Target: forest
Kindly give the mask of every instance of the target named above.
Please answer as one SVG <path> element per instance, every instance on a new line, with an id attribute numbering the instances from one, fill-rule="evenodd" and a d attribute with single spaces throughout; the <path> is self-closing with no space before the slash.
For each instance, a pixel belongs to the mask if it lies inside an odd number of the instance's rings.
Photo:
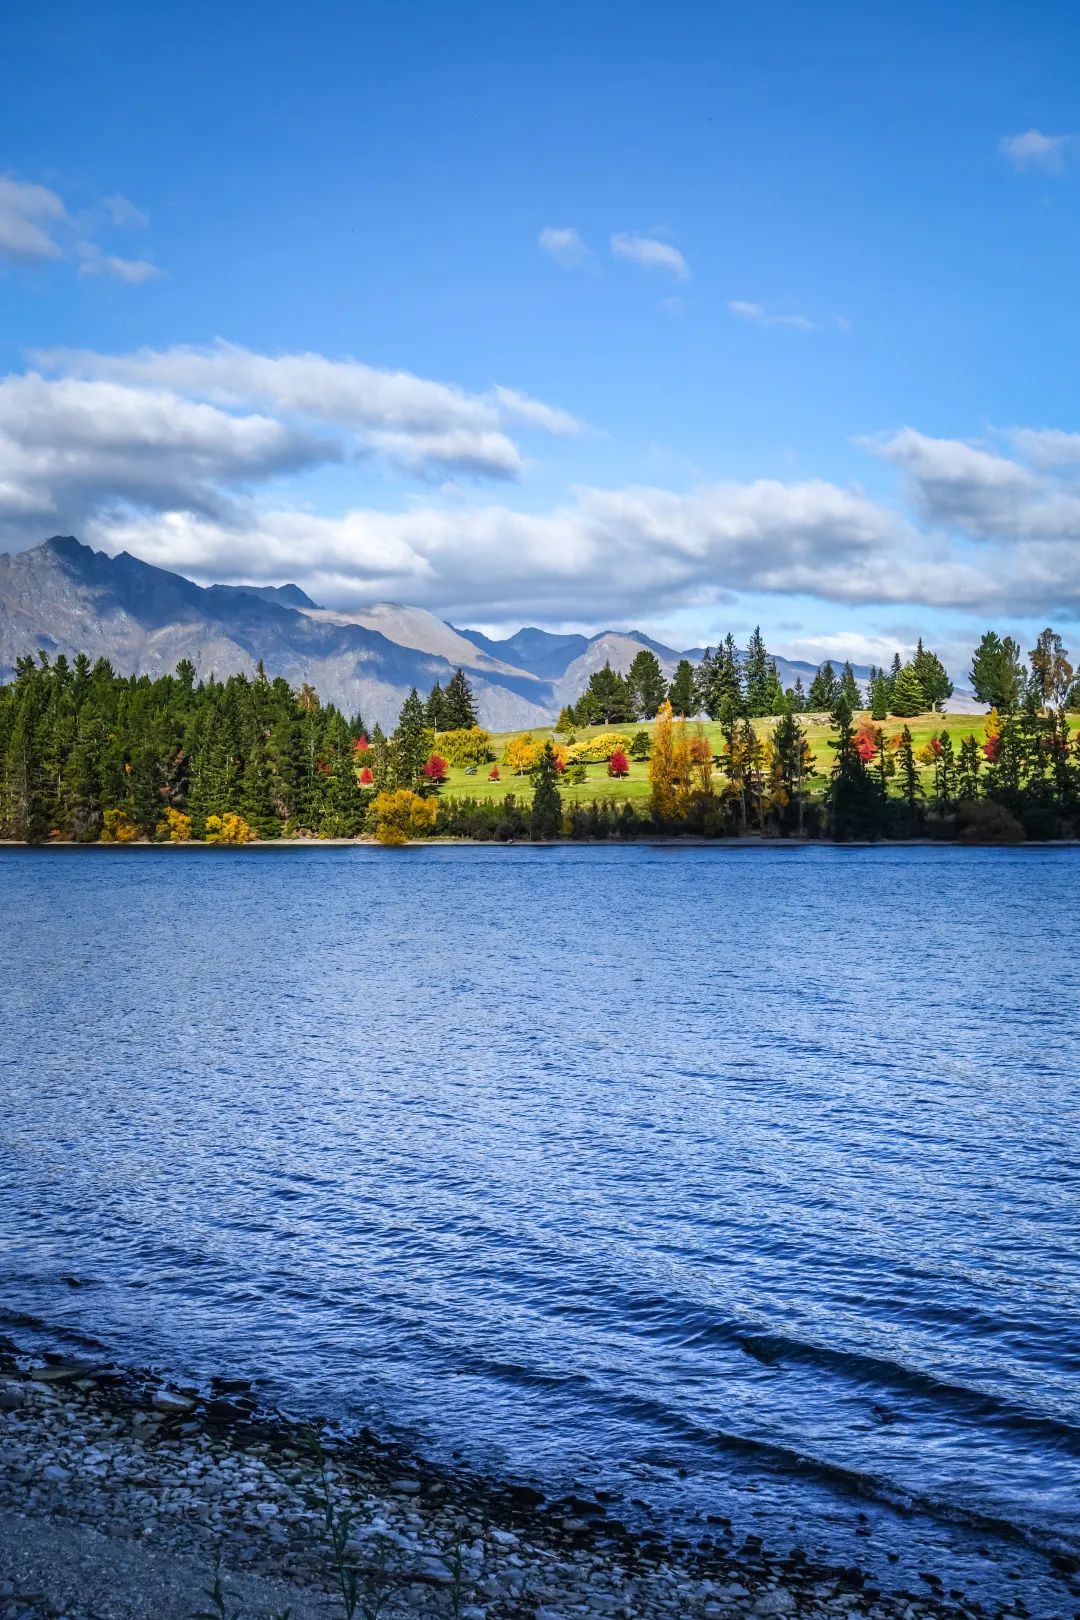
<path id="1" fill-rule="evenodd" d="M 910 662 L 872 671 L 864 688 L 850 667 L 822 666 L 808 692 L 781 686 L 759 631 L 743 654 L 729 637 L 696 665 L 680 664 L 669 683 L 655 655 L 643 648 L 624 676 L 604 665 L 550 731 L 496 737 L 478 725 L 475 697 L 463 670 L 424 697 L 412 690 L 390 735 L 265 672 L 202 680 L 189 662 L 159 678 L 119 675 L 106 661 L 24 656 L 0 694 L 0 838 L 16 842 L 245 844 L 280 838 L 374 838 L 388 846 L 423 837 L 517 840 L 763 836 L 836 839 L 927 838 L 1001 842 L 1080 836 L 1080 743 L 1068 720 L 1077 703 L 1075 672 L 1059 635 L 1047 628 L 1024 660 L 1016 641 L 988 630 L 974 653 L 969 679 L 986 714 L 948 714 L 953 687 L 940 659 L 920 642 Z"/>

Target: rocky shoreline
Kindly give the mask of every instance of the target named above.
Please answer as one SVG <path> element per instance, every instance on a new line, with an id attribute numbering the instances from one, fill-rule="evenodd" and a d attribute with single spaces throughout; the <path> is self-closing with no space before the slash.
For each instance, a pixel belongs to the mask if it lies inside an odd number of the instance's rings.
<path id="1" fill-rule="evenodd" d="M 261 1410 L 249 1382 L 217 1379 L 204 1391 L 107 1365 L 52 1357 L 34 1364 L 11 1347 L 0 1352 L 0 1620 L 188 1620 L 196 1614 L 253 1620 L 319 1620 L 345 1615 L 354 1590 L 356 1617 L 447 1616 L 454 1620 L 760 1620 L 773 1616 L 864 1616 L 879 1620 L 1027 1614 L 1016 1599 L 989 1612 L 925 1572 L 923 1593 L 881 1593 L 860 1570 L 816 1567 L 798 1550 L 776 1560 L 752 1536 L 735 1550 L 725 1520 L 698 1542 L 621 1525 L 603 1496 L 545 1501 L 538 1489 L 439 1468 L 365 1430 L 346 1437 Z M 220 1573 L 219 1603 L 210 1600 L 217 1567 Z"/>

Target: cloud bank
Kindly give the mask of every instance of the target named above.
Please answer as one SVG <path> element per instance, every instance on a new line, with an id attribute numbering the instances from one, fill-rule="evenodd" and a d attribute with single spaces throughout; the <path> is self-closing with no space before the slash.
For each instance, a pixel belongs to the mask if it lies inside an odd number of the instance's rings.
<path id="1" fill-rule="evenodd" d="M 643 483 L 621 488 L 580 487 L 546 509 L 437 485 L 447 470 L 502 482 L 519 478 L 525 464 L 519 437 L 576 435 L 582 425 L 569 411 L 505 385 L 474 392 L 449 383 L 317 354 L 270 355 L 222 342 L 116 355 L 57 350 L 35 356 L 33 370 L 0 378 L 0 544 L 20 546 L 59 531 L 75 532 L 108 550 L 126 549 L 201 579 L 297 580 L 327 603 L 346 605 L 385 595 L 487 622 L 626 616 L 636 618 L 704 606 L 749 591 L 862 607 L 906 604 L 978 615 L 1080 613 L 1080 434 L 1044 427 L 1007 428 L 983 441 L 933 437 L 909 426 L 861 441 L 870 457 L 894 470 L 900 499 L 894 503 L 824 479 L 728 481 L 680 491 Z M 356 505 L 336 513 L 307 511 L 298 477 L 358 458 L 382 458 L 418 483 L 402 511 Z"/>

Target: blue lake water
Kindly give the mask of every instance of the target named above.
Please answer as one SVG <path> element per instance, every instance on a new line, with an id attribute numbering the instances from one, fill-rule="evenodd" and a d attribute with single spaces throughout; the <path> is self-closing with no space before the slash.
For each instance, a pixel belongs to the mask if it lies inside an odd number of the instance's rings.
<path id="1" fill-rule="evenodd" d="M 297 849 L 0 851 L 0 1162 L 0 1329 L 23 1343 L 98 1344 L 119 1359 L 195 1374 L 250 1373 L 283 1405 L 419 1434 L 428 1451 L 535 1478 L 606 1485 L 680 1524 L 723 1513 L 779 1551 L 797 1544 L 916 1587 L 922 1569 L 989 1602 L 1021 1595 L 1034 1615 L 1072 1615 L 1080 1606 L 1050 1554 L 1080 1545 L 1080 858 L 1071 850 L 616 848 Z"/>

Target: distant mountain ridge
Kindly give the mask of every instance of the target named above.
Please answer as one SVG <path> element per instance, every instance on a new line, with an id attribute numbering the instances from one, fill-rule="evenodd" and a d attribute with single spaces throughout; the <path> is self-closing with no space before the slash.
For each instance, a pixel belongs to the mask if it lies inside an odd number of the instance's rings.
<path id="1" fill-rule="evenodd" d="M 591 637 L 526 627 L 501 640 L 449 624 L 425 609 L 381 602 L 346 613 L 320 607 L 299 586 L 202 585 L 124 552 L 110 556 L 67 536 L 56 536 L 27 551 L 0 555 L 0 680 L 10 679 L 17 657 L 39 651 L 107 658 L 120 673 L 170 674 L 181 659 L 190 659 L 201 677 L 251 673 L 260 660 L 272 677 L 282 676 L 295 687 L 309 681 L 326 701 L 390 730 L 412 685 L 425 694 L 437 680 L 445 685 L 457 667 L 465 668 L 475 692 L 481 722 L 495 731 L 550 725 L 563 705 L 577 700 L 592 673 L 606 662 L 623 674 L 643 646 L 655 652 L 669 680 L 682 657 L 699 662 L 703 649 L 678 652 L 637 631 L 604 630 Z M 808 688 L 817 666 L 777 657 L 779 676 L 786 687 L 799 676 Z M 866 679 L 866 666 L 854 666 L 857 677 Z"/>

